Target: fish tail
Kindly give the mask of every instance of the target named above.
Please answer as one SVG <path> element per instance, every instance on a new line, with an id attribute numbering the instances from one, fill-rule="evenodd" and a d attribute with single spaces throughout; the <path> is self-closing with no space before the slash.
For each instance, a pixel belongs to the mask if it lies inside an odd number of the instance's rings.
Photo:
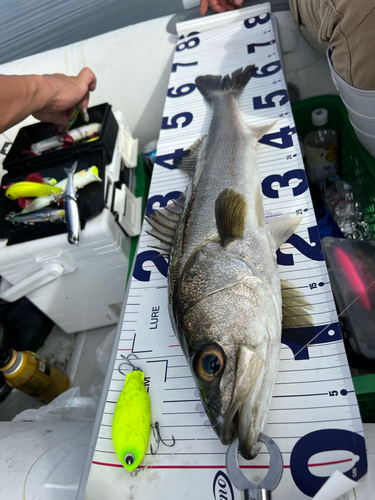
<path id="1" fill-rule="evenodd" d="M 243 90 L 254 73 L 255 65 L 249 65 L 244 70 L 240 68 L 233 72 L 231 76 L 227 75 L 223 77 L 219 75 L 208 75 L 198 76 L 195 81 L 197 87 L 207 101 L 211 103 L 214 95 L 231 94 L 238 98 L 242 93 Z"/>
<path id="2" fill-rule="evenodd" d="M 65 173 L 68 175 L 71 173 L 74 174 L 76 170 L 78 163 L 78 161 L 74 162 L 74 163 L 70 169 L 68 168 L 64 168 Z"/>

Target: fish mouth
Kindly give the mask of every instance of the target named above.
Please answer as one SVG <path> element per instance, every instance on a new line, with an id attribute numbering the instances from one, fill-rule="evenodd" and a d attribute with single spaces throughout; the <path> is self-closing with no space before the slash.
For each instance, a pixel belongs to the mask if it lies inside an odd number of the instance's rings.
<path id="1" fill-rule="evenodd" d="M 237 370 L 233 401 L 231 407 L 218 426 L 218 434 L 223 444 L 228 445 L 237 437 L 239 438 L 239 451 L 244 458 L 248 460 L 256 457 L 259 451 L 260 446 L 258 440 L 261 428 L 257 429 L 253 416 L 254 409 L 256 405 L 255 401 L 260 387 L 261 377 L 265 364 L 263 358 L 252 349 L 246 346 L 239 346 L 237 353 Z"/>

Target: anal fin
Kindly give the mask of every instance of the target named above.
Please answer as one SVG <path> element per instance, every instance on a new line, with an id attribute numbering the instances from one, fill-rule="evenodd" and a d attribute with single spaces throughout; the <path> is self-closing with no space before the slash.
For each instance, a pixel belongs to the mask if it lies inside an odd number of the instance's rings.
<path id="1" fill-rule="evenodd" d="M 188 173 L 191 177 L 195 170 L 196 163 L 203 144 L 203 142 L 206 136 L 201 137 L 203 138 L 198 139 L 190 146 L 189 150 L 186 151 L 180 156 L 174 160 L 173 165 L 177 168 Z"/>
<path id="2" fill-rule="evenodd" d="M 285 280 L 281 280 L 282 306 L 282 316 L 283 314 L 282 325 L 283 329 L 304 327 L 309 326 L 313 326 L 313 319 L 310 313 L 313 309 L 313 307 L 308 301 L 303 293 L 291 283 Z"/>

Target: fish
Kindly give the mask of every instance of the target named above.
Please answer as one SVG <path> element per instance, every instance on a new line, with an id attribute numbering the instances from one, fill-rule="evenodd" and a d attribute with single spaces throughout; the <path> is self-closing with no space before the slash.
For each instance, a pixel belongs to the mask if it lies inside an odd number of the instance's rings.
<path id="1" fill-rule="evenodd" d="M 5 218 L 8 222 L 15 224 L 19 224 L 34 225 L 35 223 L 46 222 L 54 222 L 63 221 L 65 218 L 65 210 L 61 209 L 47 209 L 25 214 L 12 212 L 8 214 Z"/>
<path id="2" fill-rule="evenodd" d="M 74 174 L 79 161 L 76 161 L 70 169 L 64 168 L 65 171 L 68 177 L 67 183 L 64 195 L 64 200 L 65 218 L 67 226 L 68 234 L 68 240 L 70 244 L 78 245 L 79 241 L 80 223 L 76 191 L 74 183 Z"/>
<path id="3" fill-rule="evenodd" d="M 130 472 L 134 471 L 138 467 L 145 455 L 149 439 L 151 424 L 151 415 L 150 402 L 147 390 L 144 384 L 144 374 L 140 369 L 136 369 L 126 374 L 125 383 L 116 405 L 113 417 L 112 430 L 112 440 L 116 454 L 124 467 Z"/>
<path id="4" fill-rule="evenodd" d="M 212 427 L 224 445 L 228 445 L 238 436 L 240 454 L 247 459 L 255 458 L 259 452 L 259 438 L 266 421 L 276 376 L 281 342 L 283 315 L 291 327 L 310 321 L 309 305 L 300 292 L 288 282 L 284 282 L 286 305 L 283 309 L 282 289 L 275 252 L 296 230 L 303 217 L 296 214 L 285 214 L 276 217 L 266 226 L 256 150 L 258 140 L 277 122 L 247 125 L 239 110 L 239 99 L 254 71 L 254 65 L 234 71 L 231 75 L 204 75 L 196 77 L 196 86 L 213 110 L 208 134 L 191 145 L 190 153 L 174 163 L 191 177 L 186 191 L 169 205 L 156 210 L 146 218 L 151 227 L 146 231 L 160 241 L 155 247 L 169 257 L 168 288 L 168 308 L 172 326 L 188 363 Z"/>

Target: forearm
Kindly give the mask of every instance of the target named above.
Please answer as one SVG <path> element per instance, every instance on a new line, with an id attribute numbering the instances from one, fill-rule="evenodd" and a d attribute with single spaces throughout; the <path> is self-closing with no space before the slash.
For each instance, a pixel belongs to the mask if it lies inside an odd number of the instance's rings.
<path id="1" fill-rule="evenodd" d="M 0 75 L 0 133 L 11 127 L 45 106 L 52 97 L 49 87 L 43 76 L 37 75 L 25 75 L 21 76 L 11 75 Z"/>

